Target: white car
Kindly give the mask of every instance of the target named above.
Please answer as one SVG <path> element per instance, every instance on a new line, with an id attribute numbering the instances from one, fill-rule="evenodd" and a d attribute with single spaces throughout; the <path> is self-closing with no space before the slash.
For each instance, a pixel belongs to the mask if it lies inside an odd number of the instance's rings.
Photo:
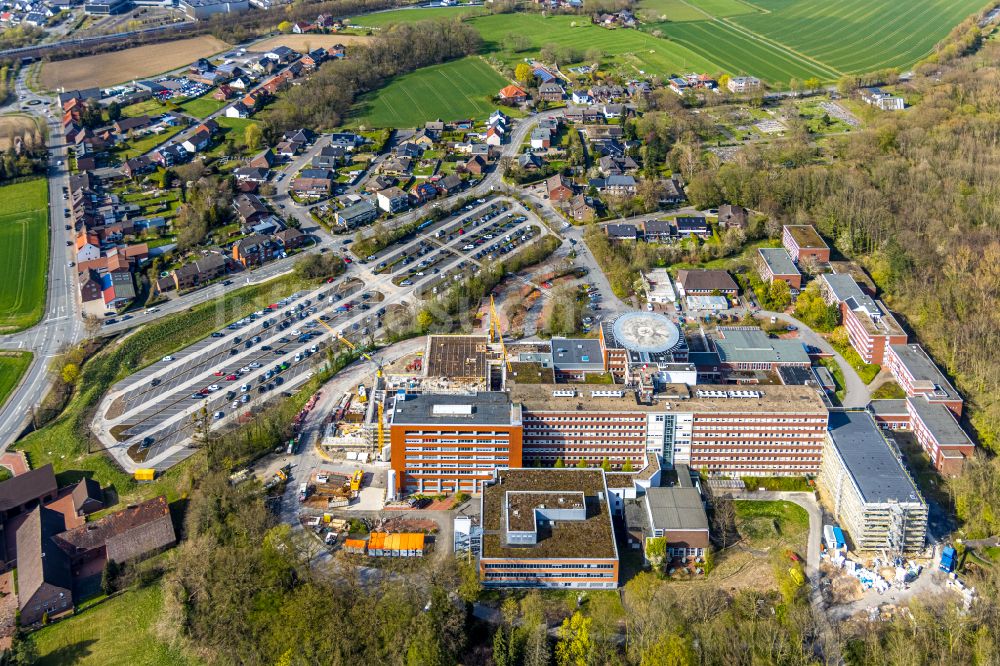
<path id="1" fill-rule="evenodd" d="M 238 370 L 239 373 L 245 373 L 249 372 L 252 366 L 244 366 Z M 259 363 L 258 366 L 256 367 L 259 367 Z"/>
<path id="2" fill-rule="evenodd" d="M 301 331 L 298 329 L 292 329 L 290 332 L 290 334 L 296 336 L 301 335 Z"/>
<path id="3" fill-rule="evenodd" d="M 240 388 L 241 392 L 246 392 L 250 390 L 250 388 L 249 384 L 242 384 Z"/>
<path id="4" fill-rule="evenodd" d="M 168 355 L 168 356 L 163 357 L 162 361 L 165 362 L 170 362 L 173 360 L 174 360 L 172 356 Z"/>
<path id="5" fill-rule="evenodd" d="M 235 409 L 234 410 L 238 408 L 240 403 L 236 400 L 234 400 L 231 405 L 231 409 Z"/>
<path id="6" fill-rule="evenodd" d="M 219 390 L 220 390 L 220 386 L 216 384 L 213 384 L 208 387 L 209 392 L 215 392 Z"/>
<path id="7" fill-rule="evenodd" d="M 215 412 L 214 417 L 216 420 L 221 419 L 225 416 L 224 412 L 220 410 Z"/>
<path id="8" fill-rule="evenodd" d="M 261 364 L 257 362 L 252 362 L 248 367 L 252 369 L 257 369 L 261 367 Z"/>

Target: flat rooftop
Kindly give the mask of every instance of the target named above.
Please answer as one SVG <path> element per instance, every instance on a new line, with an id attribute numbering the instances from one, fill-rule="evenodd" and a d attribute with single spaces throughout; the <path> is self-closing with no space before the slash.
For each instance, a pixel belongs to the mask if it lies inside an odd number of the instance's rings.
<path id="1" fill-rule="evenodd" d="M 935 390 L 935 398 L 953 400 L 962 400 L 961 396 L 921 346 L 916 343 L 890 345 L 892 350 L 900 360 L 914 379 L 913 386 L 921 390 Z"/>
<path id="2" fill-rule="evenodd" d="M 841 412 L 831 412 L 829 416 L 829 435 L 855 485 L 866 503 L 886 503 L 890 502 L 922 504 L 923 500 L 908 473 L 893 453 L 870 413 L 859 411 Z"/>
<path id="3" fill-rule="evenodd" d="M 886 417 L 891 416 L 909 416 L 906 399 L 876 399 L 870 401 L 867 408 L 873 415 Z"/>
<path id="4" fill-rule="evenodd" d="M 944 404 L 928 402 L 923 396 L 907 397 L 907 402 L 911 411 L 915 413 L 933 435 L 939 445 L 948 446 L 973 446 L 972 441 L 951 412 Z"/>
<path id="5" fill-rule="evenodd" d="M 763 388 L 750 388 L 734 385 L 699 385 L 669 384 L 655 394 L 652 404 L 638 403 L 635 392 L 626 390 L 620 385 L 596 384 L 523 384 L 508 382 L 511 400 L 522 405 L 525 411 L 636 412 L 661 412 L 665 411 L 723 413 L 800 413 L 825 415 L 827 410 L 817 391 L 811 387 L 771 385 Z M 608 395 L 608 391 L 618 391 L 621 395 Z M 573 391 L 573 395 L 564 395 L 569 391 Z"/>
<path id="6" fill-rule="evenodd" d="M 603 471 L 599 469 L 512 469 L 498 472 L 498 482 L 488 486 L 483 490 L 482 513 L 483 538 L 481 558 L 552 559 L 576 558 L 614 559 L 618 557 Z M 507 497 L 530 498 L 532 493 L 546 493 L 549 498 L 565 493 L 570 497 L 584 497 L 586 508 L 586 520 L 556 521 L 539 528 L 538 541 L 535 545 L 508 545 L 506 531 Z"/>
<path id="7" fill-rule="evenodd" d="M 812 225 L 787 225 L 783 227 L 792 237 L 797 245 L 801 249 L 828 249 L 828 246 Z"/>
<path id="8" fill-rule="evenodd" d="M 500 425 L 509 426 L 520 422 L 519 409 L 511 404 L 505 392 L 477 392 L 470 394 L 418 393 L 407 394 L 405 401 L 395 400 L 391 421 L 392 425 L 406 425 L 427 424 L 484 426 L 489 425 Z"/>
<path id="9" fill-rule="evenodd" d="M 646 499 L 652 521 L 651 525 L 653 529 L 674 530 L 708 530 L 708 520 L 700 493 L 696 488 L 677 486 L 671 487 L 651 487 L 646 490 Z"/>
<path id="10" fill-rule="evenodd" d="M 484 336 L 462 336 L 434 335 L 429 337 L 425 351 L 426 360 L 426 377 L 468 378 L 485 378 L 487 366 L 488 337 Z"/>
<path id="11" fill-rule="evenodd" d="M 760 330 L 744 330 L 734 327 L 721 327 L 717 330 L 721 336 L 715 340 L 716 350 L 722 363 L 768 363 L 801 364 L 810 365 L 811 361 L 801 341 L 793 339 L 770 338 L 766 333 Z"/>
<path id="12" fill-rule="evenodd" d="M 759 255 L 768 266 L 772 274 L 777 275 L 800 275 L 799 271 L 792 260 L 787 250 L 783 248 L 758 248 Z"/>
<path id="13" fill-rule="evenodd" d="M 603 371 L 604 361 L 600 343 L 597 339 L 580 339 L 552 338 L 551 343 L 551 351 L 554 368 L 561 370 Z"/>

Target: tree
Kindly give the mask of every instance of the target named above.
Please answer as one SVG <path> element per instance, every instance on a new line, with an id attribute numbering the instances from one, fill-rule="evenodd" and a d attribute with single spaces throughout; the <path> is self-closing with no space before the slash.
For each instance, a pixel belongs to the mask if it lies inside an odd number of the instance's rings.
<path id="1" fill-rule="evenodd" d="M 107 108 L 107 116 L 109 122 L 115 122 L 121 118 L 121 107 L 117 101 L 112 101 Z"/>
<path id="2" fill-rule="evenodd" d="M 74 363 L 66 363 L 61 370 L 61 377 L 64 383 L 71 385 L 75 384 L 79 377 L 80 373 L 79 366 Z"/>
<path id="3" fill-rule="evenodd" d="M 769 296 L 773 307 L 778 311 L 783 311 L 790 305 L 791 297 L 789 285 L 784 280 L 774 279 L 771 283 L 769 290 Z"/>
<path id="4" fill-rule="evenodd" d="M 277 29 L 280 32 L 284 34 L 288 34 L 292 32 L 293 24 L 288 21 L 283 21 L 278 24 Z"/>
<path id="5" fill-rule="evenodd" d="M 628 473 L 628 472 L 632 472 L 634 471 L 634 467 L 631 461 L 626 461 L 622 467 L 622 471 Z"/>
<path id="6" fill-rule="evenodd" d="M 641 666 L 690 666 L 698 662 L 690 645 L 685 639 L 675 634 L 671 633 L 661 637 L 653 646 L 642 655 Z"/>
<path id="7" fill-rule="evenodd" d="M 517 64 L 515 68 L 515 78 L 520 82 L 527 85 L 534 79 L 534 75 L 532 67 L 528 64 L 523 62 Z"/>
<path id="8" fill-rule="evenodd" d="M 610 472 L 612 468 L 609 460 L 606 456 L 602 461 L 601 466 L 602 469 L 606 472 Z"/>
<path id="9" fill-rule="evenodd" d="M 504 49 L 515 53 L 525 51 L 531 47 L 531 42 L 527 37 L 519 33 L 509 32 L 503 37 L 502 44 Z"/>
<path id="10" fill-rule="evenodd" d="M 101 586 L 102 593 L 106 595 L 111 595 L 116 591 L 116 587 L 119 570 L 118 564 L 112 559 L 107 559 L 102 573 Z"/>
<path id="11" fill-rule="evenodd" d="M 821 83 L 818 77 L 810 77 L 804 80 L 804 85 L 805 89 L 811 92 L 814 92 L 820 89 Z"/>
<path id="12" fill-rule="evenodd" d="M 262 143 L 263 133 L 258 123 L 249 123 L 244 130 L 244 143 L 248 151 L 255 152 L 259 150 Z"/>
<path id="13" fill-rule="evenodd" d="M 434 316 L 426 307 L 418 312 L 416 320 L 417 326 L 420 331 L 427 331 L 434 322 Z"/>
<path id="14" fill-rule="evenodd" d="M 589 465 L 585 458 L 580 458 L 576 464 L 576 467 L 580 469 L 585 469 L 589 467 Z"/>
<path id="15" fill-rule="evenodd" d="M 565 468 L 565 463 L 562 457 L 558 457 L 560 458 L 557 458 L 553 466 L 553 467 L 558 469 Z"/>
<path id="16" fill-rule="evenodd" d="M 729 496 L 723 495 L 713 497 L 711 502 L 712 510 L 712 534 L 714 534 L 721 548 L 725 549 L 729 544 L 730 535 L 736 530 L 735 522 L 736 516 L 735 504 Z"/>
<path id="17" fill-rule="evenodd" d="M 557 632 L 558 639 L 555 652 L 557 666 L 587 666 L 591 648 L 590 633 L 591 619 L 584 616 L 577 610 L 571 617 L 565 619 Z"/>
<path id="18" fill-rule="evenodd" d="M 646 556 L 653 565 L 655 567 L 660 570 L 666 558 L 667 553 L 666 546 L 666 539 L 663 537 L 658 537 L 654 538 L 650 538 L 646 540 Z"/>

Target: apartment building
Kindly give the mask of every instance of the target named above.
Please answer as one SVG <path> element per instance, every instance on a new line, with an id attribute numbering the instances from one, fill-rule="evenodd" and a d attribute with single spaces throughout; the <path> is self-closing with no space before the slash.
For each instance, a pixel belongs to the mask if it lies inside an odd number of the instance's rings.
<path id="1" fill-rule="evenodd" d="M 863 411 L 831 412 L 829 430 L 818 480 L 821 488 L 828 496 L 837 518 L 850 535 L 855 549 L 863 551 L 914 552 L 924 548 L 928 509 L 908 472 L 892 450 L 870 414 Z"/>
<path id="2" fill-rule="evenodd" d="M 619 562 L 604 471 L 598 469 L 511 469 L 497 471 L 495 482 L 484 486 L 481 502 L 481 511 L 483 530 L 479 563 L 480 579 L 486 587 L 531 587 L 589 589 L 614 589 L 618 586 Z"/>
<path id="3" fill-rule="evenodd" d="M 521 466 L 522 428 L 520 405 L 510 403 L 506 392 L 480 392 L 472 394 L 400 394 L 395 397 L 389 420 L 391 463 L 388 488 L 393 493 L 480 492 L 486 482 L 492 480 L 496 471 Z"/>
<path id="4" fill-rule="evenodd" d="M 929 402 L 944 404 L 957 417 L 961 416 L 963 408 L 963 400 L 961 396 L 921 346 L 917 344 L 894 344 L 889 346 L 885 355 L 886 365 L 899 385 L 909 397 L 922 396 Z"/>
<path id="5" fill-rule="evenodd" d="M 781 248 L 758 248 L 758 270 L 763 280 L 771 284 L 775 280 L 781 280 L 787 283 L 792 293 L 797 293 L 801 287 L 802 279 L 801 274 L 794 264 L 788 251 Z"/>
<path id="6" fill-rule="evenodd" d="M 956 476 L 961 472 L 966 460 L 972 455 L 975 445 L 959 424 L 954 415 L 944 403 L 927 401 L 924 396 L 914 396 L 906 399 L 910 420 L 910 427 L 923 449 L 928 455 L 938 471 L 947 476 Z"/>
<path id="7" fill-rule="evenodd" d="M 905 345 L 907 338 L 906 333 L 881 301 L 877 301 L 863 291 L 854 278 L 847 274 L 824 274 L 821 278 L 821 288 L 829 303 L 839 303 L 844 326 L 847 330 L 850 343 L 865 363 L 884 364 L 886 349 L 892 345 Z"/>
<path id="8" fill-rule="evenodd" d="M 782 244 L 796 264 L 805 259 L 809 259 L 819 263 L 825 263 L 830 261 L 830 249 L 813 225 L 783 225 Z"/>

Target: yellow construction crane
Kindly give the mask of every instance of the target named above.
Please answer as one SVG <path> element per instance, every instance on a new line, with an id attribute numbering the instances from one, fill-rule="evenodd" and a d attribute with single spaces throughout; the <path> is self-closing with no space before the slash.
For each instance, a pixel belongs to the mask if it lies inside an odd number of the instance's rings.
<path id="1" fill-rule="evenodd" d="M 377 404 L 378 418 L 378 422 L 377 426 L 378 430 L 378 449 L 377 453 L 380 455 L 384 448 L 385 431 L 384 428 L 384 406 L 383 401 L 380 400 Z"/>
<path id="2" fill-rule="evenodd" d="M 490 299 L 490 320 L 489 339 L 490 343 L 499 342 L 501 349 L 503 359 L 509 372 L 513 370 L 509 361 L 500 328 L 499 318 L 496 311 L 494 298 L 491 294 Z M 494 341 L 494 331 L 496 339 Z"/>

